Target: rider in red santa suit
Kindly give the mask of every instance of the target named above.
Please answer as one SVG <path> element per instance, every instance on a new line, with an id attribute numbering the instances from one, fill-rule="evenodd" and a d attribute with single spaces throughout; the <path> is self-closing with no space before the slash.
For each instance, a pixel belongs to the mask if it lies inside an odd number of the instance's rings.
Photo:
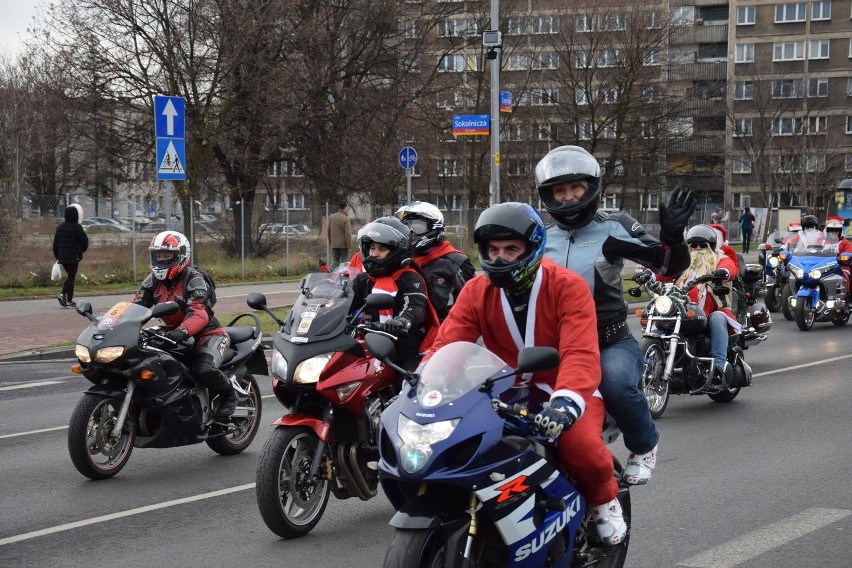
<path id="1" fill-rule="evenodd" d="M 509 202 L 491 206 L 479 216 L 474 234 L 484 275 L 475 276 L 463 287 L 455 304 L 440 328 L 430 353 L 449 343 L 460 341 L 475 342 L 481 337 L 485 346 L 512 367 L 516 365 L 519 351 L 524 346 L 547 346 L 559 349 L 561 362 L 557 370 L 532 375 L 514 389 L 517 399 L 543 418 L 542 424 L 557 440 L 558 457 L 563 466 L 576 481 L 578 488 L 592 506 L 592 515 L 599 537 L 610 545 L 619 544 L 626 535 L 626 526 L 617 494 L 618 487 L 613 475 L 612 456 L 601 438 L 605 406 L 597 390 L 601 375 L 595 308 L 589 287 L 583 278 L 543 257 L 546 230 L 538 214 L 527 204 Z M 546 397 L 550 402 L 541 408 Z"/>
<path id="2" fill-rule="evenodd" d="M 826 218 L 825 233 L 826 236 L 823 250 L 833 249 L 838 254 L 846 252 L 852 252 L 852 243 L 843 236 L 843 218 L 839 216 L 830 216 Z M 846 264 L 841 264 L 841 269 L 843 272 L 846 283 L 846 291 L 848 296 L 850 289 L 850 266 Z"/>

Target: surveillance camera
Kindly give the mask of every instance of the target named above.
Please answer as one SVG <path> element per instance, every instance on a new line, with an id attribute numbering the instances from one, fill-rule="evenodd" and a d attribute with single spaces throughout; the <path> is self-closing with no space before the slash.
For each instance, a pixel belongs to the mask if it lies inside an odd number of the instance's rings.
<path id="1" fill-rule="evenodd" d="M 482 42 L 485 47 L 494 48 L 500 48 L 502 45 L 502 32 L 495 30 L 490 30 L 482 32 Z"/>

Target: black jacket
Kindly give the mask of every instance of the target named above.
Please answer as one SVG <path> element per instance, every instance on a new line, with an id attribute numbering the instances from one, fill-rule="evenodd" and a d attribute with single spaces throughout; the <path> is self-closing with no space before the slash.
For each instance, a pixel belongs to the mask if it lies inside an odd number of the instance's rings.
<path id="1" fill-rule="evenodd" d="M 464 284 L 475 275 L 475 268 L 467 256 L 459 252 L 452 252 L 435 260 L 420 268 L 428 287 L 429 299 L 436 311 L 439 321 L 443 322 Z M 416 255 L 413 260 L 417 261 Z"/>
<path id="2" fill-rule="evenodd" d="M 56 230 L 53 242 L 53 250 L 54 258 L 62 264 L 77 264 L 82 258 L 83 253 L 87 250 L 89 243 L 88 238 L 83 228 L 79 223 L 78 215 L 78 211 L 76 207 L 69 206 L 65 210 L 65 221 L 58 226 Z"/>

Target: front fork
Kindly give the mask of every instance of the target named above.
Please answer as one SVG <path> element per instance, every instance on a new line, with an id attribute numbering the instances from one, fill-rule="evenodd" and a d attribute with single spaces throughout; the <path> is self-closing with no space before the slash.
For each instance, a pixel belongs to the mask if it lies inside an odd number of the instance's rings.
<path id="1" fill-rule="evenodd" d="M 116 422 L 111 433 L 111 437 L 116 438 L 120 437 L 124 422 L 125 422 L 135 388 L 135 383 L 133 380 L 129 380 L 126 389 L 126 393 L 117 417 Z"/>
<path id="2" fill-rule="evenodd" d="M 470 559 L 473 543 L 478 530 L 478 511 L 481 507 L 475 493 L 471 493 L 469 508 L 466 512 L 470 515 L 470 521 L 468 534 L 465 545 L 462 563 L 462 568 L 467 568 L 470 564 Z"/>

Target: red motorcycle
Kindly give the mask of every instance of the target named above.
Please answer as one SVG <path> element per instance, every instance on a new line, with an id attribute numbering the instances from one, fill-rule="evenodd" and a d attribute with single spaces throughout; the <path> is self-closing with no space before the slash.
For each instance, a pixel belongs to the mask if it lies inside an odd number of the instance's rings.
<path id="1" fill-rule="evenodd" d="M 249 306 L 269 312 L 282 328 L 273 338 L 273 354 L 271 362 L 272 385 L 275 396 L 289 411 L 278 420 L 260 455 L 256 476 L 256 493 L 259 509 L 266 524 L 276 534 L 287 539 L 303 536 L 312 530 L 322 517 L 331 492 L 339 499 L 356 498 L 367 500 L 377 495 L 378 479 L 377 433 L 380 413 L 399 392 L 396 372 L 365 350 L 363 338 L 366 333 L 386 333 L 373 330 L 363 316 L 363 309 L 349 316 L 353 295 L 349 276 L 338 272 L 309 274 L 301 283 L 302 293 L 283 322 L 268 309 L 263 294 L 249 294 Z M 363 308 L 391 308 L 393 298 L 386 294 L 370 294 Z"/>

